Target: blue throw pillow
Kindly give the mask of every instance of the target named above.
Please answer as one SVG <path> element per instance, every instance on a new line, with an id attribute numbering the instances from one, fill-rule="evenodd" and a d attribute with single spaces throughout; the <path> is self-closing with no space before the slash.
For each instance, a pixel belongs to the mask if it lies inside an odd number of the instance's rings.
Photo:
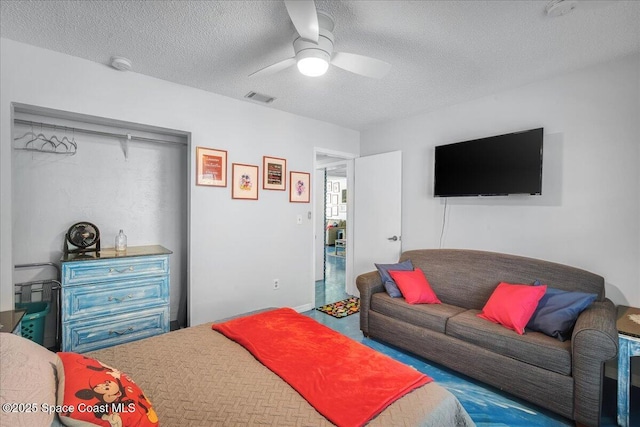
<path id="1" fill-rule="evenodd" d="M 563 341 L 570 339 L 572 331 L 579 314 L 594 302 L 598 295 L 586 293 L 565 291 L 553 288 L 547 287 L 547 291 L 538 304 L 537 308 L 528 323 L 526 328 L 536 331 L 538 331 Z M 533 285 L 539 285 L 540 281 L 536 281 Z"/>
<path id="2" fill-rule="evenodd" d="M 389 270 L 394 271 L 410 271 L 414 270 L 411 260 L 407 260 L 401 263 L 393 264 L 375 264 L 387 292 L 391 297 L 395 298 L 402 297 L 402 295 L 399 289 L 394 281 L 388 272 Z"/>

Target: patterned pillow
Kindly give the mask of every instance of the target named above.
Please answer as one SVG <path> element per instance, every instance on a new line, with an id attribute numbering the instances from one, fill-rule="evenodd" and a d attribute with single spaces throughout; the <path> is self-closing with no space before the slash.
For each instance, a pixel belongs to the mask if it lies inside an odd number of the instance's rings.
<path id="1" fill-rule="evenodd" d="M 374 264 L 376 267 L 380 275 L 386 291 L 392 298 L 397 298 L 402 297 L 402 294 L 398 288 L 395 282 L 389 273 L 389 270 L 400 271 L 410 271 L 414 269 L 411 260 L 407 260 L 401 263 L 391 264 Z"/>
<path id="2" fill-rule="evenodd" d="M 79 354 L 67 352 L 62 352 L 57 354 L 63 366 L 57 370 L 64 373 L 59 376 L 58 395 L 58 404 L 70 410 L 59 414 L 61 422 L 70 427 L 101 426 L 107 427 L 118 426 L 154 427 L 158 426 L 158 418 L 150 402 L 129 376 L 96 360 Z"/>

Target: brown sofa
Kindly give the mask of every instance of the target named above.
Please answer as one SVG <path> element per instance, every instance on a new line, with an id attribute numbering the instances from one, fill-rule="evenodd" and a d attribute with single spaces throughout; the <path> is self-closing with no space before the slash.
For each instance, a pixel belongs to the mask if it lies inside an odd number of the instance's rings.
<path id="1" fill-rule="evenodd" d="M 605 295 L 603 278 L 595 274 L 568 266 L 535 259 L 482 251 L 433 249 L 408 251 L 401 254 L 400 262 L 410 259 L 414 266 L 421 268 L 442 304 L 407 304 L 403 298 L 392 298 L 386 293 L 379 273 L 375 271 L 360 275 L 356 281 L 361 300 L 360 327 L 365 335 L 391 344 L 460 372 L 588 426 L 599 426 L 604 362 L 618 355 L 615 306 Z M 570 340 L 563 342 L 539 332 L 528 331 L 523 335 L 477 317 L 499 282 L 530 284 L 537 279 L 552 288 L 598 294 L 596 301 L 579 315 Z"/>

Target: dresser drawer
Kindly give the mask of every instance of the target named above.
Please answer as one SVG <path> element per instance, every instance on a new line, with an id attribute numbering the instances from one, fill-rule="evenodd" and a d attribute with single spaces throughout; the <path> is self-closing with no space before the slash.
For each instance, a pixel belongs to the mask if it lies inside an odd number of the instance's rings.
<path id="1" fill-rule="evenodd" d="M 169 273 L 169 260 L 168 256 L 154 256 L 150 257 L 129 257 L 121 259 L 96 260 L 67 263 L 63 263 L 62 269 L 63 283 L 67 286 L 130 278 L 133 278 L 150 275 L 165 275 Z"/>
<path id="2" fill-rule="evenodd" d="M 89 319 L 99 315 L 111 315 L 165 305 L 169 304 L 169 295 L 168 276 L 122 280 L 111 282 L 101 282 L 94 284 L 64 288 L 62 292 L 62 310 L 63 322 L 83 318 Z"/>
<path id="3" fill-rule="evenodd" d="M 141 339 L 170 331 L 169 330 L 169 307 L 161 307 L 140 312 L 109 316 L 89 321 L 76 321 L 64 325 L 63 347 L 62 351 L 71 351 L 81 353 Z"/>

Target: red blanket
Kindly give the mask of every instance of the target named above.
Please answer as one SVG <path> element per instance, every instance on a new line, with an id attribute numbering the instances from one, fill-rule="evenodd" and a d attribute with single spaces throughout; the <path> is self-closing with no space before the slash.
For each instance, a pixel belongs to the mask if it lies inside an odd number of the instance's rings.
<path id="1" fill-rule="evenodd" d="M 281 308 L 213 325 L 212 329 L 216 330 L 245 347 L 261 362 L 293 387 L 320 413 L 338 426 L 363 426 L 398 398 L 433 380 L 418 371 L 369 348 L 289 308 Z"/>

